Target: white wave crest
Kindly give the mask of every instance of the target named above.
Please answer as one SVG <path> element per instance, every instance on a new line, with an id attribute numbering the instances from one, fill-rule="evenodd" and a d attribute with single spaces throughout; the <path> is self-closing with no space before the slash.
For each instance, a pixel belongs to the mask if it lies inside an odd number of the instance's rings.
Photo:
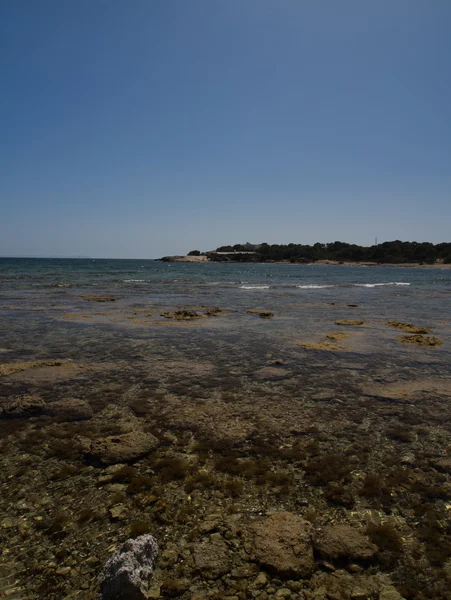
<path id="1" fill-rule="evenodd" d="M 241 284 L 240 289 L 253 290 L 265 289 L 269 289 L 271 287 L 268 285 L 242 285 Z"/>
<path id="2" fill-rule="evenodd" d="M 122 281 L 129 283 L 140 282 L 144 282 L 147 280 L 137 279 L 127 279 L 125 280 Z"/>
<path id="3" fill-rule="evenodd" d="M 371 288 L 383 286 L 408 286 L 412 285 L 408 282 L 388 282 L 386 283 L 371 283 L 357 284 L 353 284 L 357 287 L 362 287 Z"/>
<path id="4" fill-rule="evenodd" d="M 332 285 L 328 285 L 310 284 L 305 284 L 303 285 L 296 285 L 297 288 L 304 289 L 318 289 L 336 287 Z"/>

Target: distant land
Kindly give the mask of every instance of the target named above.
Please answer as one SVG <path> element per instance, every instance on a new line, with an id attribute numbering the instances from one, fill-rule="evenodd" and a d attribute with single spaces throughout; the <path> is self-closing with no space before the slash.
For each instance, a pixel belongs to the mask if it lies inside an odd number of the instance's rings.
<path id="1" fill-rule="evenodd" d="M 361 246 L 338 241 L 330 243 L 316 243 L 312 245 L 296 244 L 292 243 L 285 245 L 261 243 L 256 245 L 250 243 L 220 246 L 214 250 L 203 252 L 196 250 L 192 250 L 185 256 L 165 256 L 158 260 L 169 262 L 252 262 L 259 263 L 276 262 L 310 264 L 308 263 L 337 264 L 393 265 L 413 266 L 419 265 L 430 266 L 451 266 L 451 242 L 446 242 L 435 244 L 428 242 L 405 242 L 396 240 L 370 246 Z"/>

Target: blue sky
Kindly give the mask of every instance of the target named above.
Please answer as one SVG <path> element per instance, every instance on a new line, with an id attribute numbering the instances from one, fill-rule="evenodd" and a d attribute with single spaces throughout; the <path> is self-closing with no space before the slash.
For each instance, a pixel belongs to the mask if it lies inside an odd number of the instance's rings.
<path id="1" fill-rule="evenodd" d="M 370 245 L 377 234 L 379 241 L 395 239 L 441 242 L 451 240 L 451 1 L 445 0 L 148 0 L 4 0 L 0 7 L 0 255 L 151 257 L 242 242 L 309 243 L 339 240 Z"/>

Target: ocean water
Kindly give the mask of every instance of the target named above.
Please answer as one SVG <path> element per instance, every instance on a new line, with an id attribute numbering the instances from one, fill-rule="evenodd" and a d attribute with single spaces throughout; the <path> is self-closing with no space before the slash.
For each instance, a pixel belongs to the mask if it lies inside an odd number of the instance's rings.
<path id="1" fill-rule="evenodd" d="M 107 290 L 122 294 L 141 296 L 158 294 L 169 295 L 180 293 L 187 289 L 200 292 L 207 290 L 214 296 L 219 295 L 225 290 L 269 290 L 274 294 L 300 290 L 317 290 L 385 287 L 399 291 L 403 286 L 418 290 L 451 291 L 451 270 L 446 268 L 422 268 L 347 266 L 280 264 L 194 263 L 168 263 L 150 260 L 82 259 L 32 259 L 0 258 L 0 293 L 6 293 L 19 290 L 36 294 L 45 291 L 70 288 L 74 291 L 92 288 L 97 292 Z M 209 290 L 209 286 L 218 286 L 213 290 Z"/>
<path id="2" fill-rule="evenodd" d="M 42 259 L 7 259 L 0 259 L 0 333 L 9 358 L 20 357 L 24 355 L 82 357 L 89 346 L 90 357 L 98 360 L 111 355 L 129 360 L 145 346 L 152 356 L 178 354 L 193 356 L 208 355 L 223 363 L 230 361 L 230 347 L 240 365 L 251 365 L 294 348 L 297 341 L 319 341 L 336 328 L 336 321 L 342 319 L 362 319 L 366 327 L 353 334 L 351 347 L 356 361 L 359 357 L 395 357 L 400 350 L 391 330 L 389 336 L 385 321 L 396 320 L 431 327 L 434 333 L 448 340 L 451 309 L 451 269 L 278 264 L 170 263 L 146 260 Z M 187 308 L 202 310 L 219 306 L 228 317 L 205 319 L 186 327 L 168 327 L 174 323 L 161 317 L 163 311 Z M 265 321 L 246 312 L 256 308 L 271 310 L 276 317 Z M 91 296 L 107 296 L 115 298 L 115 302 L 87 302 Z M 447 344 L 433 359 L 448 360 Z M 403 347 L 403 356 L 413 359 L 411 349 Z"/>
<path id="3" fill-rule="evenodd" d="M 428 564 L 416 554 L 433 508 L 437 524 L 449 519 L 450 476 L 433 468 L 451 447 L 451 269 L 260 264 L 198 264 L 127 260 L 75 260 L 1 259 L 0 264 L 0 409 L 29 394 L 43 400 L 47 408 L 75 398 L 92 407 L 92 420 L 77 422 L 26 412 L 20 418 L 0 419 L 0 512 L 10 520 L 0 528 L 0 542 L 9 549 L 9 571 L 33 597 L 55 599 L 79 592 L 88 580 L 91 591 L 79 597 L 96 599 L 97 571 L 85 574 L 86 558 L 94 552 L 103 565 L 114 543 L 118 548 L 132 533 L 134 524 L 146 523 L 162 549 L 181 546 L 189 539 L 204 546 L 200 525 L 207 514 L 241 518 L 246 528 L 258 516 L 287 510 L 308 519 L 313 512 L 318 527 L 344 521 L 364 532 L 369 523 L 392 522 L 402 536 L 407 565 Z M 124 490 L 125 520 L 109 519 L 107 511 L 112 502 L 109 486 L 98 483 L 108 471 L 85 456 L 85 443 L 134 430 L 150 432 L 161 442 L 157 450 L 133 464 L 147 486 L 145 494 Z M 426 328 L 438 344 L 434 347 L 406 343 L 405 332 L 390 325 L 394 320 Z M 449 590 L 441 570 L 420 572 L 417 595 L 404 596 L 416 600 L 430 598 L 430 582 Z M 53 557 L 70 556 L 73 577 L 48 578 L 48 564 Z M 361 494 L 366 473 L 390 483 L 390 493 Z M 411 572 L 394 563 L 382 567 L 385 576 L 411 585 Z M 209 473 L 208 485 L 188 491 L 186 484 L 194 473 Z M 201 315 L 190 321 L 178 321 L 165 313 L 185 308 Z M 187 463 L 186 472 L 163 474 L 160 461 Z M 88 508 L 93 513 L 103 507 L 104 513 L 81 525 L 78 516 Z M 330 460 L 347 474 L 338 476 L 338 485 L 332 485 Z M 164 579 L 179 578 L 180 572 L 163 566 Z M 66 516 L 62 532 L 51 528 L 63 512 Z M 222 579 L 214 580 L 224 596 L 232 591 Z M 319 576 L 329 578 L 336 590 L 336 572 L 327 575 L 320 566 Z M 140 496 L 158 498 L 156 503 L 141 505 Z M 232 559 L 240 566 L 243 553 L 231 550 Z M 207 316 L 209 307 L 220 307 L 220 316 Z M 273 318 L 260 318 L 258 309 L 273 312 Z M 198 572 L 184 572 L 189 581 L 198 581 Z M 242 474 L 244 463 L 260 468 Z M 9 525 L 29 522 L 28 530 Z M 418 516 L 421 505 L 429 508 L 424 517 Z M 360 573 L 354 587 L 361 591 Z M 435 551 L 437 529 L 431 535 Z M 448 544 L 447 530 L 440 544 Z M 367 576 L 374 576 L 373 563 Z"/>

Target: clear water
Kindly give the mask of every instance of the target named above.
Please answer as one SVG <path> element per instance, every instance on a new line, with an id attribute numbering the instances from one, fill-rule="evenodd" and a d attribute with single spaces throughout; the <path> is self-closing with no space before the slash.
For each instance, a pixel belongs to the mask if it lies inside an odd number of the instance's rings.
<path id="1" fill-rule="evenodd" d="M 421 351 L 428 363 L 449 361 L 449 344 L 451 305 L 451 269 L 275 264 L 218 264 L 164 263 L 150 260 L 12 259 L 0 259 L 0 347 L 5 348 L 9 361 L 27 356 L 81 358 L 88 354 L 91 359 L 101 360 L 112 356 L 129 360 L 138 354 L 193 357 L 206 356 L 222 365 L 234 363 L 245 370 L 267 359 L 284 356 L 285 360 L 295 360 L 301 369 L 296 341 L 318 341 L 337 327 L 335 321 L 341 319 L 362 319 L 367 327 L 353 333 L 350 353 L 339 360 L 389 360 L 393 363 L 418 361 Z M 388 330 L 384 322 L 389 320 L 405 321 L 430 327 L 445 342 L 438 353 L 400 345 L 393 330 Z M 190 328 L 153 326 L 156 321 L 162 321 L 161 312 L 183 307 L 200 308 L 206 306 L 218 306 L 227 312 L 228 317 L 206 319 Z M 275 319 L 265 320 L 247 314 L 247 309 L 265 308 L 275 313 Z M 105 303 L 87 302 L 84 296 L 113 296 L 118 301 Z M 153 315 L 143 322 L 133 319 L 134 311 L 147 310 Z M 307 368 L 315 356 L 303 352 L 302 364 Z"/>

